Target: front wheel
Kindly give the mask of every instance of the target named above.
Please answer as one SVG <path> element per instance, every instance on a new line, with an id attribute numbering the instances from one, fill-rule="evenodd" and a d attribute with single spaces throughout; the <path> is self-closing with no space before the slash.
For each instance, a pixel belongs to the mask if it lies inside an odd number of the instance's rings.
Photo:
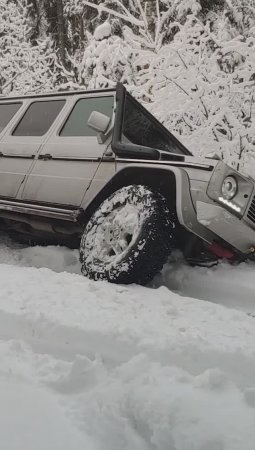
<path id="1" fill-rule="evenodd" d="M 144 285 L 149 282 L 162 267 L 171 251 L 175 246 L 175 215 L 167 208 L 165 200 L 160 194 L 145 186 L 139 185 L 132 185 L 121 188 L 104 201 L 88 222 L 83 234 L 80 247 L 80 257 L 82 265 L 82 273 L 92 279 L 97 280 L 107 280 L 113 283 L 121 283 L 125 284 L 136 283 Z"/>

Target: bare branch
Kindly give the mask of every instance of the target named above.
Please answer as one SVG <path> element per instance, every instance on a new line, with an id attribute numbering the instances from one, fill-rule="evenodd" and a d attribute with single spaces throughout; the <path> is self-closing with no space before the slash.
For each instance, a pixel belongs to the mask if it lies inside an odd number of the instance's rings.
<path id="1" fill-rule="evenodd" d="M 155 32 L 155 45 L 157 45 L 159 38 L 160 30 L 161 28 L 160 17 L 159 0 L 156 0 L 156 4 L 157 18 L 157 22 Z"/>
<path id="2" fill-rule="evenodd" d="M 178 50 L 176 50 L 176 52 L 183 64 L 186 69 L 188 69 L 188 67 L 182 56 L 180 54 Z"/>
<path id="3" fill-rule="evenodd" d="M 190 98 L 192 98 L 188 92 L 180 85 L 174 80 L 171 78 L 165 75 L 163 75 L 166 80 L 167 78 L 167 80 L 172 82 L 174 84 L 186 95 Z"/>
<path id="4" fill-rule="evenodd" d="M 100 13 L 103 12 L 105 12 L 121 19 L 134 25 L 141 27 L 144 25 L 142 21 L 137 19 L 133 16 L 131 14 L 128 16 L 127 16 L 116 11 L 106 7 L 101 4 L 99 5 L 94 5 L 96 4 L 89 2 L 91 1 L 84 0 L 83 4 L 95 9 Z"/>

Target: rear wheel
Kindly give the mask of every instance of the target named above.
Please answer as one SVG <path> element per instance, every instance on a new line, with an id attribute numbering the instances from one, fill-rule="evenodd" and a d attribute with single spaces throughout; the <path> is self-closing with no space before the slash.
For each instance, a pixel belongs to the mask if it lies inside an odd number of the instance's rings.
<path id="1" fill-rule="evenodd" d="M 162 267 L 171 251 L 175 246 L 175 214 L 170 212 L 166 205 L 166 201 L 160 194 L 145 186 L 139 185 L 130 185 L 119 189 L 103 202 L 88 222 L 83 234 L 80 247 L 80 257 L 82 265 L 82 273 L 92 279 L 97 280 L 107 280 L 114 283 L 128 284 L 132 283 L 145 284 L 150 281 L 153 277 Z"/>

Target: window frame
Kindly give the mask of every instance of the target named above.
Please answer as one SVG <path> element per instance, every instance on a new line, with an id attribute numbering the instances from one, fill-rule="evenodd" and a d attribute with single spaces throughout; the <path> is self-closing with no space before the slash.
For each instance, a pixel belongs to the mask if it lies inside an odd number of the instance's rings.
<path id="1" fill-rule="evenodd" d="M 158 127 L 163 130 L 175 144 L 179 147 L 182 152 L 177 154 L 175 153 L 165 152 L 171 160 L 184 160 L 184 156 L 192 156 L 192 153 L 162 124 L 131 95 L 127 91 L 122 83 L 117 83 L 116 92 L 116 107 L 115 124 L 113 132 L 112 148 L 117 156 L 121 158 L 146 160 L 149 159 L 159 160 L 160 150 L 152 147 L 146 147 L 141 145 L 130 143 L 124 143 L 122 140 L 124 114 L 126 98 L 131 100 L 137 108 L 142 109 L 145 115 L 149 116 L 150 120 Z"/>
<path id="2" fill-rule="evenodd" d="M 23 108 L 22 107 L 24 106 L 24 102 L 21 100 L 14 100 L 14 101 L 10 99 L 9 101 L 1 101 L 1 98 L 0 100 L 0 106 L 2 105 L 6 105 L 19 104 L 20 106 L 9 120 L 0 132 L 0 136 L 1 135 L 7 132 L 5 131 L 9 129 L 7 128 L 10 127 L 12 123 L 15 119 L 17 114 L 21 112 Z"/>
<path id="3" fill-rule="evenodd" d="M 59 125 L 56 130 L 55 135 L 57 137 L 61 139 L 72 140 L 76 140 L 93 139 L 97 139 L 97 134 L 100 134 L 99 133 L 91 135 L 72 135 L 68 136 L 62 135 L 60 134 L 66 124 L 74 109 L 77 103 L 81 100 L 87 100 L 93 98 L 97 98 L 112 97 L 113 99 L 113 106 L 111 120 L 113 119 L 115 111 L 116 105 L 115 106 L 116 98 L 116 91 L 114 90 L 111 92 L 102 92 L 104 93 L 95 92 L 91 94 L 79 95 L 73 97 L 71 105 L 69 103 L 69 107 L 68 110 L 65 115 L 64 119 Z"/>
<path id="4" fill-rule="evenodd" d="M 45 137 L 49 134 L 55 123 L 58 119 L 65 108 L 67 106 L 68 102 L 67 98 L 64 95 L 63 97 L 45 98 L 38 98 L 28 99 L 28 102 L 27 102 L 23 111 L 21 111 L 20 116 L 9 131 L 9 137 L 11 138 L 18 139 L 22 138 L 22 139 L 26 138 L 29 139 L 34 138 L 32 139 L 40 140 L 45 139 Z M 14 135 L 15 131 L 18 127 L 27 113 L 31 106 L 36 103 L 45 103 L 54 102 L 57 101 L 63 102 L 63 105 L 54 119 L 51 123 L 46 132 L 42 134 L 38 135 L 29 135 L 25 134 L 21 135 Z"/>

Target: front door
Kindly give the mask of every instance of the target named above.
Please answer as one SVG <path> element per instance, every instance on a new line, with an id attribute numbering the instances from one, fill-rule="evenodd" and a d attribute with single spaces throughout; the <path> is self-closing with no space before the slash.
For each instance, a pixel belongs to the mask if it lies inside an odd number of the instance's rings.
<path id="1" fill-rule="evenodd" d="M 79 206 L 97 171 L 107 149 L 107 144 L 99 144 L 96 131 L 88 127 L 87 121 L 92 111 L 98 111 L 111 117 L 113 111 L 114 97 L 108 93 L 108 95 L 98 97 L 96 94 L 79 98 L 76 96 L 70 100 L 70 110 L 65 121 L 61 120 L 56 126 L 54 131 L 47 141 L 42 147 L 25 184 L 22 196 L 22 200 L 40 202 L 53 203 L 57 205 L 62 205 Z M 111 171 L 114 172 L 114 162 L 108 162 L 108 168 L 107 173 L 109 173 L 109 164 L 111 164 Z M 103 185 L 104 181 L 102 178 L 101 182 Z"/>

